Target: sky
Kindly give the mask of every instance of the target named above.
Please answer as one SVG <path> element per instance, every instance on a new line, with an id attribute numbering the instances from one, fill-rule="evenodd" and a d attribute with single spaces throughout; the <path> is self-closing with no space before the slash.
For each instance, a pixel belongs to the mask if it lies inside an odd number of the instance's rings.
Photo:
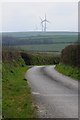
<path id="1" fill-rule="evenodd" d="M 41 31 L 41 23 L 40 16 L 43 20 L 44 18 L 46 13 L 47 21 L 48 19 L 49 23 L 47 23 L 47 31 L 71 31 L 77 32 L 78 30 L 78 2 L 3 2 L 1 6 L 2 8 L 1 16 L 2 20 L 2 22 L 0 19 L 0 26 L 2 25 L 2 30 L 1 27 L 0 27 L 0 31 L 12 32 L 25 31 Z"/>

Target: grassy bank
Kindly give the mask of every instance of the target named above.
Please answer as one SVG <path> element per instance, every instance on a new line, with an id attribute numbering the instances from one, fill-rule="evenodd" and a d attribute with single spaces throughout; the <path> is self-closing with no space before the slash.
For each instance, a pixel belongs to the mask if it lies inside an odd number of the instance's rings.
<path id="1" fill-rule="evenodd" d="M 78 68 L 67 65 L 61 64 L 57 64 L 59 65 L 56 65 L 55 69 L 59 72 L 65 75 L 73 78 L 76 79 L 80 80 L 80 69 Z"/>
<path id="2" fill-rule="evenodd" d="M 32 100 L 31 91 L 29 86 L 27 82 L 24 78 L 25 73 L 28 68 L 29 68 L 25 63 L 18 52 L 17 51 L 3 50 L 3 68 L 2 72 L 3 76 L 3 83 L 2 87 L 3 93 L 2 110 L 2 114 L 4 118 L 33 118 L 35 115 L 35 110 L 32 104 Z"/>

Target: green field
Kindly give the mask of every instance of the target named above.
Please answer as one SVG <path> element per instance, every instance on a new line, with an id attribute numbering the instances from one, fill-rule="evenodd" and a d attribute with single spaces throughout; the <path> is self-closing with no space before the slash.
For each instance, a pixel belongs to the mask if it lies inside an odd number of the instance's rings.
<path id="1" fill-rule="evenodd" d="M 23 45 L 15 46 L 15 47 L 20 49 L 23 50 L 32 51 L 45 52 L 61 52 L 62 49 L 71 44 L 45 44 L 43 45 Z"/>
<path id="2" fill-rule="evenodd" d="M 57 31 L 59 32 L 54 31 L 50 31 L 49 33 L 49 31 L 45 32 L 37 32 L 31 31 L 33 32 L 4 32 L 1 34 L 7 36 L 7 35 L 15 37 L 22 37 L 35 36 L 48 36 L 61 35 L 78 35 L 78 33 L 76 32 L 66 32 L 62 31 L 62 32 Z"/>
<path id="3" fill-rule="evenodd" d="M 57 52 L 55 51 L 61 52 L 62 49 L 66 47 L 65 46 L 72 44 L 73 44 L 78 41 L 78 33 L 76 32 L 11 32 L 7 33 L 3 33 L 2 35 L 3 41 L 3 45 L 5 45 L 15 47 L 20 48 L 24 50 L 32 51 L 47 52 Z"/>

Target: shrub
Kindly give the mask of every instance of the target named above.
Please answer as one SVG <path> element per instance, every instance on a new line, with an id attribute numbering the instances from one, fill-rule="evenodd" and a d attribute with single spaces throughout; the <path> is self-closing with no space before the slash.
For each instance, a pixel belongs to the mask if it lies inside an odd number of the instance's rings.
<path id="1" fill-rule="evenodd" d="M 28 65 L 44 65 L 49 64 L 47 65 L 54 64 L 58 64 L 60 60 L 60 57 L 59 56 L 55 56 L 50 54 L 44 53 L 31 53 L 21 52 L 21 55 L 24 60 L 27 66 Z"/>
<path id="2" fill-rule="evenodd" d="M 63 49 L 61 55 L 61 62 L 65 64 L 72 65 L 78 67 L 80 67 L 80 44 L 73 44 L 75 45 L 70 45 Z"/>
<path id="3" fill-rule="evenodd" d="M 30 65 L 31 65 L 31 57 L 28 53 L 22 52 L 20 53 L 22 58 L 24 59 L 25 63 L 25 64 Z"/>

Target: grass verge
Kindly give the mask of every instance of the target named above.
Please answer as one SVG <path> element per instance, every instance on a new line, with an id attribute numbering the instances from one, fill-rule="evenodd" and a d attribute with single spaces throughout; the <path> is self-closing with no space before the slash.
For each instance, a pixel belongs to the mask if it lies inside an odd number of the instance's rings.
<path id="1" fill-rule="evenodd" d="M 61 63 L 62 64 L 57 64 L 55 68 L 57 71 L 67 76 L 71 77 L 75 79 L 80 80 L 80 69 L 72 66 L 66 65 L 65 65 Z"/>
<path id="2" fill-rule="evenodd" d="M 3 87 L 2 85 L 3 93 L 2 109 L 2 114 L 4 118 L 31 118 L 35 117 L 35 109 L 32 104 L 32 98 L 30 88 L 27 82 L 24 78 L 24 75 L 26 71 L 29 67 L 25 65 L 21 64 L 23 65 L 19 64 L 19 65 L 15 62 L 10 63 L 12 64 L 5 62 L 3 64 L 3 72 L 2 70 L 3 76 Z"/>

